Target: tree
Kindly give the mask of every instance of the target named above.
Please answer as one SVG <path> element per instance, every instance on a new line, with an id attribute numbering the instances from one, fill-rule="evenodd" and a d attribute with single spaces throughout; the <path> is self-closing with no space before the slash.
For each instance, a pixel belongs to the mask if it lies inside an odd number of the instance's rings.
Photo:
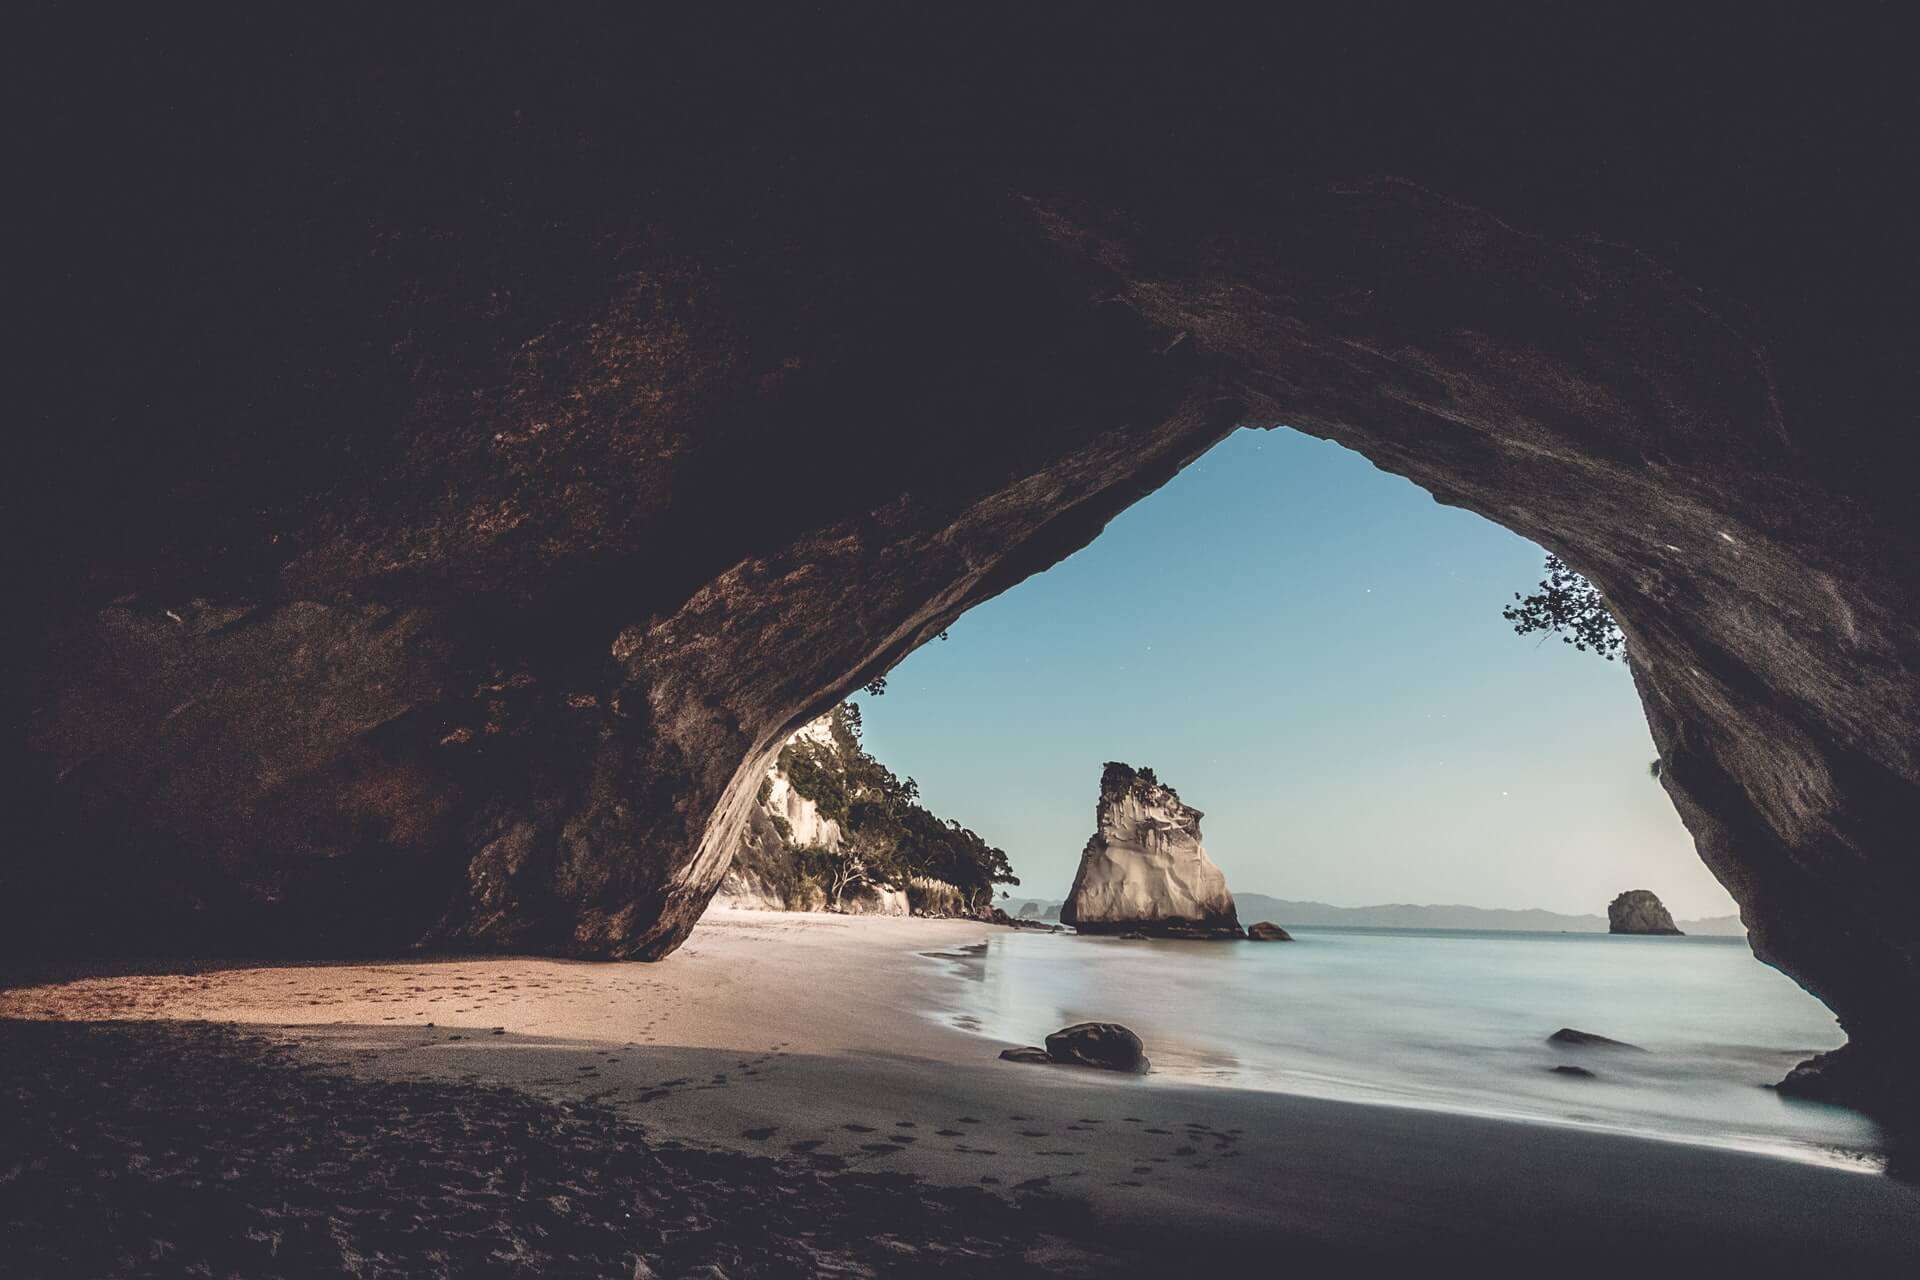
<path id="1" fill-rule="evenodd" d="M 993 884 L 1018 883 L 1006 854 L 957 822 L 942 820 L 921 805 L 917 780 L 899 777 L 865 751 L 861 739 L 862 721 L 858 704 L 846 704 L 834 711 L 829 725 L 832 747 L 806 737 L 791 742 L 782 750 L 778 765 L 796 792 L 816 804 L 822 815 L 839 823 L 845 836 L 838 850 L 815 846 L 794 851 L 803 873 L 820 884 L 834 906 L 842 905 L 845 895 L 865 886 L 904 884 L 917 876 L 951 883 L 972 906 L 990 900 Z"/>
<path id="2" fill-rule="evenodd" d="M 1546 575 L 1533 595 L 1514 594 L 1516 604 L 1505 607 L 1501 614 L 1522 636 L 1536 632 L 1560 634 L 1562 641 L 1583 652 L 1593 652 L 1611 662 L 1624 651 L 1625 639 L 1599 590 L 1557 556 L 1549 553 L 1545 563 Z"/>

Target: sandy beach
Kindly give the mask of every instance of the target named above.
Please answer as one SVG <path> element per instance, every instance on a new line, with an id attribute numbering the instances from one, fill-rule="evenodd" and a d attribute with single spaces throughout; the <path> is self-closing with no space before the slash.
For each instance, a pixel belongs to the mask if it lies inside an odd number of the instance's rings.
<path id="1" fill-rule="evenodd" d="M 232 1026 L 237 1045 L 268 1045 L 257 1072 L 294 1071 L 326 1082 L 334 1109 L 354 1109 L 357 1089 L 421 1089 L 415 1112 L 486 1095 L 547 1116 L 591 1116 L 622 1144 L 738 1160 L 805 1199 L 841 1180 L 883 1174 L 904 1249 L 914 1231 L 950 1231 L 956 1209 L 941 1196 L 987 1192 L 1015 1207 L 973 1254 L 870 1254 L 843 1239 L 834 1254 L 857 1274 L 977 1268 L 1102 1273 L 1204 1258 L 1205 1265 L 1402 1256 L 1550 1263 L 1562 1272 L 1612 1269 L 1626 1247 L 1637 1272 L 1706 1264 L 1893 1274 L 1920 1261 L 1920 1189 L 1893 1179 L 1732 1152 L 1559 1128 L 998 1061 L 1003 1046 L 931 1018 L 963 968 L 954 962 L 990 928 L 973 922 L 713 911 L 682 950 L 661 964 L 592 964 L 512 957 L 402 960 L 354 964 L 129 966 L 13 979 L 0 996 L 0 1017 L 31 1022 L 114 1024 L 113 1034 L 137 1037 L 148 1024 Z M 38 1085 L 15 1051 L 7 1084 L 29 1108 L 72 1043 L 11 1022 L 0 1035 L 38 1048 Z M 11 1155 L 10 1195 L 35 1186 L 34 1152 Z M 846 1236 L 877 1232 L 871 1217 L 841 1217 Z"/>

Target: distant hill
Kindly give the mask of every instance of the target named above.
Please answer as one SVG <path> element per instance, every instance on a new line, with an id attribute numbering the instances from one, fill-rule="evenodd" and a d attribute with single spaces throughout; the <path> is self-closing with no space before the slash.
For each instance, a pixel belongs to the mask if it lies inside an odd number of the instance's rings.
<path id="1" fill-rule="evenodd" d="M 1286 900 L 1256 893 L 1236 892 L 1235 897 L 1242 923 L 1270 920 L 1282 925 L 1491 930 L 1555 932 L 1607 932 L 1605 915 L 1571 915 L 1539 909 L 1496 909 L 1454 904 L 1439 905 L 1389 904 L 1348 908 L 1317 902 Z M 1741 936 L 1745 931 L 1736 915 L 1678 921 L 1684 933 L 1711 936 Z"/>

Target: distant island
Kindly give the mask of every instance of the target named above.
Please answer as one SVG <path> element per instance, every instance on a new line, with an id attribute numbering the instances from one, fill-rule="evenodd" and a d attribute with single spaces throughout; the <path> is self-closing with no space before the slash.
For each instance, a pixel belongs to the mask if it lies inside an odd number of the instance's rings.
<path id="1" fill-rule="evenodd" d="M 1340 907 L 1320 902 L 1287 900 L 1257 893 L 1238 892 L 1234 895 L 1244 918 L 1272 920 L 1287 927 L 1339 926 L 1373 928 L 1414 928 L 1507 931 L 1608 933 L 1610 921 L 1602 914 L 1574 915 L 1539 909 L 1498 909 L 1456 904 L 1385 904 L 1357 907 Z M 1678 921 L 1679 926 L 1687 935 L 1744 936 L 1745 930 L 1736 914 Z M 1043 919 L 1058 918 L 1059 899 L 1012 898 L 1000 904 L 1012 915 Z"/>

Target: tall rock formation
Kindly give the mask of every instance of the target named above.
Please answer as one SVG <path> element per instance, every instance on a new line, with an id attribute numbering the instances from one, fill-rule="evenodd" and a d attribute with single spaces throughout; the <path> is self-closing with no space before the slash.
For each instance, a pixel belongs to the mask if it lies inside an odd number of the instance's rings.
<path id="1" fill-rule="evenodd" d="M 1675 924 L 1672 916 L 1652 891 L 1643 889 L 1624 891 L 1610 903 L 1608 909 L 1609 932 L 1615 934 L 1640 934 L 1681 936 L 1682 932 Z"/>
<path id="2" fill-rule="evenodd" d="M 1085 847 L 1073 886 L 1060 914 L 1061 921 L 1087 933 L 1143 932 L 1178 937 L 1236 938 L 1244 936 L 1223 873 L 1207 856 L 1200 839 L 1201 812 L 1182 803 L 1173 788 L 1160 784 L 1150 768 L 1136 770 L 1121 762 L 1108 762 L 1103 773 L 1096 817 L 1097 829 Z"/>

